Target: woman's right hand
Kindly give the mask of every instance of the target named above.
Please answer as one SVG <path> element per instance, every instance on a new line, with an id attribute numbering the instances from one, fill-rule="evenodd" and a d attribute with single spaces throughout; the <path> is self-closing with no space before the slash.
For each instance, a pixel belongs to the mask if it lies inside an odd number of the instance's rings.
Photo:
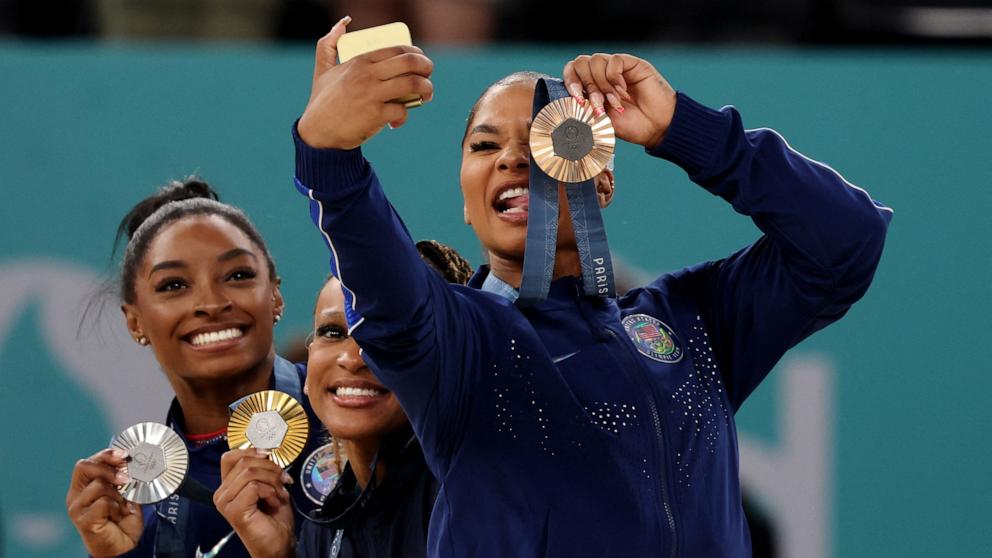
<path id="1" fill-rule="evenodd" d="M 419 48 L 411 46 L 395 46 L 372 51 L 358 56 L 343 64 L 337 64 L 337 42 L 344 33 L 351 18 L 344 17 L 317 43 L 311 96 L 305 111 L 298 123 L 297 131 L 304 142 L 315 148 L 351 149 L 359 146 L 388 124 L 395 128 L 400 126 L 407 120 L 407 109 L 400 103 L 390 101 L 415 93 L 428 103 L 433 95 L 433 86 L 429 78 L 433 70 L 433 63 Z"/>
<path id="2" fill-rule="evenodd" d="M 76 463 L 66 499 L 67 512 L 80 535 L 88 553 L 95 558 L 114 557 L 134 549 L 137 545 L 144 528 L 142 513 L 139 506 L 125 501 L 115 487 L 128 482 L 127 474 L 122 471 L 126 464 L 126 453 L 119 449 L 106 449 Z"/>
<path id="3" fill-rule="evenodd" d="M 276 464 L 267 458 L 267 453 L 254 449 L 228 451 L 221 457 L 221 469 L 222 481 L 213 498 L 217 509 L 234 529 L 253 558 L 291 558 L 295 556 L 296 539 L 294 532 L 294 519 L 290 495 L 284 485 L 293 482 L 288 474 Z"/>

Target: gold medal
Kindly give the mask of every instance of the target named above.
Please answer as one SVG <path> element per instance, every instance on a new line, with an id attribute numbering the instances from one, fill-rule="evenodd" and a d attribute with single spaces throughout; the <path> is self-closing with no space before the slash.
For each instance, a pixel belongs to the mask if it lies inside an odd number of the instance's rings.
<path id="1" fill-rule="evenodd" d="M 281 467 L 288 467 L 299 455 L 307 442 L 309 430 L 309 423 L 305 410 L 299 402 L 288 394 L 274 390 L 266 390 L 245 397 L 237 406 L 230 417 L 228 427 L 228 444 L 231 449 L 257 448 L 270 451 L 269 458 Z"/>
<path id="2" fill-rule="evenodd" d="M 530 129 L 529 144 L 533 158 L 542 171 L 552 178 L 565 183 L 580 183 L 598 175 L 608 164 L 614 152 L 615 138 L 612 122 L 606 115 L 595 116 L 591 102 L 581 106 L 573 97 L 566 97 L 547 104 L 534 119 Z"/>
<path id="3" fill-rule="evenodd" d="M 113 438 L 111 447 L 127 451 L 127 462 L 125 469 L 131 480 L 117 489 L 126 500 L 140 504 L 151 504 L 168 498 L 179 488 L 187 473 L 189 460 L 188 451 L 183 441 L 173 430 L 162 424 L 150 422 L 145 422 L 129 427 Z"/>

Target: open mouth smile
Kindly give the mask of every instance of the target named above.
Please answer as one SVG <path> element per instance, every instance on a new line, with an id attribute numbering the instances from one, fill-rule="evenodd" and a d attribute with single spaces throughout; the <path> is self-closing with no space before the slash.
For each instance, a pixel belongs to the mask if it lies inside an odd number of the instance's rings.
<path id="1" fill-rule="evenodd" d="M 245 326 L 217 326 L 210 328 L 201 328 L 182 337 L 182 339 L 197 349 L 205 349 L 205 350 L 226 348 L 235 344 L 244 336 L 248 328 Z"/>
<path id="2" fill-rule="evenodd" d="M 385 388 L 368 381 L 345 381 L 334 385 L 328 389 L 334 401 L 340 406 L 352 408 L 359 408 L 373 405 L 385 399 L 391 393 Z"/>
<path id="3" fill-rule="evenodd" d="M 496 192 L 492 205 L 499 217 L 505 220 L 513 222 L 526 222 L 529 206 L 529 190 L 527 182 L 516 184 L 509 184 L 504 186 Z"/>

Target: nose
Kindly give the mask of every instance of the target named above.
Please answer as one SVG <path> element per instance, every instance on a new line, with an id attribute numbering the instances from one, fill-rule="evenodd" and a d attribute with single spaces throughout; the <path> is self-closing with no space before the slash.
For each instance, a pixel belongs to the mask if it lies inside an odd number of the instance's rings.
<path id="1" fill-rule="evenodd" d="M 525 170 L 529 169 L 529 150 L 526 144 L 514 142 L 510 142 L 501 152 L 496 161 L 497 166 L 500 171 Z"/>
<path id="2" fill-rule="evenodd" d="M 194 310 L 195 315 L 201 317 L 215 317 L 225 312 L 230 311 L 233 307 L 232 301 L 215 287 L 209 286 L 199 290 L 198 297 Z"/>
<path id="3" fill-rule="evenodd" d="M 360 353 L 360 349 L 357 343 L 352 338 L 345 341 L 345 346 L 338 356 L 337 363 L 340 367 L 352 373 L 356 373 L 366 366 Z"/>

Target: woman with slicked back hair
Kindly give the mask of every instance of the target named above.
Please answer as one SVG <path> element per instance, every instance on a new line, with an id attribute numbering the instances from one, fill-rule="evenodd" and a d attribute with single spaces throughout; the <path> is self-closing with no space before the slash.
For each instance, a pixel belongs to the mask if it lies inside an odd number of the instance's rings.
<path id="1" fill-rule="evenodd" d="M 117 239 L 127 238 L 120 266 L 120 296 L 126 325 L 136 343 L 151 350 L 176 394 L 165 422 L 181 436 L 190 453 L 189 477 L 206 489 L 199 498 L 176 495 L 158 504 L 140 506 L 124 501 L 116 488 L 128 481 L 125 469 L 127 455 L 121 450 L 104 450 L 78 462 L 74 468 L 65 504 L 89 554 L 98 558 L 115 556 L 173 558 L 207 555 L 249 556 L 208 496 L 220 483 L 220 457 L 227 450 L 226 431 L 231 403 L 254 392 L 275 388 L 301 399 L 306 369 L 280 358 L 273 348 L 273 326 L 280 320 L 284 306 L 274 261 L 257 229 L 240 209 L 220 202 L 214 189 L 199 179 L 170 183 L 136 205 L 120 222 Z M 299 472 L 298 463 L 285 472 L 277 468 L 264 470 L 280 488 L 266 495 L 285 502 L 291 498 L 306 502 L 296 485 L 286 490 L 283 483 Z M 311 424 L 310 449 L 320 437 L 313 411 L 305 404 Z"/>

